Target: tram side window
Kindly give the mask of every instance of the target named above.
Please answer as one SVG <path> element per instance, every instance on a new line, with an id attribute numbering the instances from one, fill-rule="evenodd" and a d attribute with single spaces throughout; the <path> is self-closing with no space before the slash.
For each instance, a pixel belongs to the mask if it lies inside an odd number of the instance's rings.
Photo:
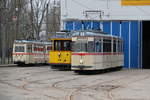
<path id="1" fill-rule="evenodd" d="M 54 50 L 59 50 L 57 51 L 61 50 L 61 41 L 54 41 Z"/>
<path id="2" fill-rule="evenodd" d="M 122 52 L 122 40 L 121 42 L 119 39 L 117 48 L 118 52 Z"/>
<path id="3" fill-rule="evenodd" d="M 104 39 L 103 42 L 103 52 L 111 52 L 111 40 L 107 39 Z"/>
<path id="4" fill-rule="evenodd" d="M 39 46 L 38 49 L 38 53 L 42 53 L 45 52 L 44 46 Z"/>
<path id="5" fill-rule="evenodd" d="M 80 43 L 74 42 L 72 42 L 72 48 L 73 52 L 80 52 L 81 51 L 80 48 Z"/>
<path id="6" fill-rule="evenodd" d="M 34 45 L 34 53 L 38 53 L 39 48 L 38 45 Z"/>
<path id="7" fill-rule="evenodd" d="M 113 40 L 113 52 L 117 52 L 117 48 L 115 47 L 117 47 L 116 42 L 116 40 Z"/>
<path id="8" fill-rule="evenodd" d="M 38 48 L 35 44 L 34 47 L 34 53 L 38 53 Z"/>
<path id="9" fill-rule="evenodd" d="M 32 45 L 27 45 L 27 51 L 28 53 L 32 53 Z"/>
<path id="10" fill-rule="evenodd" d="M 46 50 L 47 54 L 51 49 L 52 51 L 52 46 L 45 46 L 47 47 Z"/>
<path id="11" fill-rule="evenodd" d="M 94 52 L 94 42 L 90 41 L 88 43 L 88 50 L 87 48 L 88 52 Z"/>
<path id="12" fill-rule="evenodd" d="M 24 52 L 25 50 L 24 46 L 15 46 L 15 52 Z"/>
<path id="13" fill-rule="evenodd" d="M 88 52 L 87 42 L 83 41 L 75 41 L 77 42 L 72 42 L 73 45 L 72 46 L 73 52 Z"/>
<path id="14" fill-rule="evenodd" d="M 48 51 L 52 50 L 52 46 L 47 46 L 47 51 Z"/>
<path id="15" fill-rule="evenodd" d="M 70 43 L 72 42 L 68 41 L 64 41 L 63 46 L 62 50 L 63 49 L 65 51 L 70 51 L 71 50 L 71 46 Z"/>
<path id="16" fill-rule="evenodd" d="M 80 52 L 87 52 L 87 43 L 83 42 L 81 42 L 80 45 Z"/>
<path id="17" fill-rule="evenodd" d="M 45 52 L 45 49 L 43 45 L 34 45 L 34 53 L 41 53 Z"/>
<path id="18" fill-rule="evenodd" d="M 95 44 L 95 52 L 101 52 L 101 42 L 99 41 L 98 40 Z"/>

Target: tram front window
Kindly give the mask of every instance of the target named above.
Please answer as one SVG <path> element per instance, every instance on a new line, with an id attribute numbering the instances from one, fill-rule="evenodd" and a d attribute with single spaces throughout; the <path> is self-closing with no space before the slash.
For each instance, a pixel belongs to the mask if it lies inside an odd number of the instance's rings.
<path id="1" fill-rule="evenodd" d="M 76 42 L 74 43 L 73 43 L 72 47 L 73 45 L 72 49 L 73 47 L 73 52 L 87 52 L 87 43 L 81 42 Z"/>
<path id="2" fill-rule="evenodd" d="M 64 51 L 70 51 L 71 49 L 70 41 L 64 41 L 63 45 L 64 49 L 63 47 Z"/>
<path id="3" fill-rule="evenodd" d="M 78 42 L 73 42 L 72 48 L 73 50 L 73 52 L 93 52 L 94 50 L 94 49 L 93 46 L 94 48 L 93 42 L 88 42 L 90 43 L 84 42 L 80 42 L 82 41 Z"/>
<path id="4" fill-rule="evenodd" d="M 15 46 L 15 52 L 24 52 L 25 50 L 24 46 Z"/>
<path id="5" fill-rule="evenodd" d="M 54 44 L 54 50 L 59 51 L 71 51 L 71 44 L 70 46 L 71 41 L 65 41 L 57 40 L 59 41 L 55 41 Z"/>
<path id="6" fill-rule="evenodd" d="M 59 51 L 61 50 L 61 41 L 55 41 L 54 44 L 54 50 Z"/>

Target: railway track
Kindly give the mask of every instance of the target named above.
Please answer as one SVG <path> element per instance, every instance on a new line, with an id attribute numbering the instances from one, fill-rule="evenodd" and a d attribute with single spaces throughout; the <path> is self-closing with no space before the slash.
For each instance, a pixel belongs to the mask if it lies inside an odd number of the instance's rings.
<path id="1" fill-rule="evenodd" d="M 16 70 L 19 74 L 22 69 L 18 68 L 12 71 L 11 70 L 9 75 L 8 76 L 9 70 L 5 70 L 0 72 L 0 86 L 9 88 L 10 87 L 7 86 L 14 87 L 9 89 L 13 89 L 19 91 L 24 94 L 28 94 L 33 95 L 38 98 L 43 97 L 41 98 L 45 98 L 45 100 L 78 100 L 81 98 L 88 98 L 88 100 L 120 100 L 117 98 L 122 98 L 122 94 L 121 96 L 119 96 L 118 91 L 123 90 L 127 88 L 127 89 L 131 86 L 133 86 L 129 84 L 136 84 L 141 81 L 148 80 L 149 80 L 150 76 L 148 73 L 150 71 L 146 71 L 143 75 L 139 75 L 142 74 L 138 71 L 134 72 L 130 71 L 126 71 L 108 73 L 92 75 L 81 75 L 69 74 L 72 72 L 66 72 L 62 71 L 58 72 L 52 71 L 49 72 L 48 71 L 43 69 L 40 74 L 40 70 L 31 70 L 31 74 L 26 68 L 18 77 L 16 74 L 12 76 L 12 75 L 15 70 Z M 47 76 L 45 75 L 49 75 L 50 76 L 45 77 Z M 11 76 L 10 77 L 10 78 L 7 77 Z M 48 72 L 47 74 L 45 73 Z"/>
<path id="2" fill-rule="evenodd" d="M 6 84 L 11 87 L 13 87 L 20 90 L 24 90 L 30 93 L 37 94 L 38 95 L 42 95 L 48 98 L 56 100 L 60 100 L 55 97 L 43 94 L 39 91 L 39 92 L 33 89 L 27 87 L 30 86 L 32 84 L 37 83 L 41 81 L 44 81 L 42 80 L 31 81 L 23 80 L 23 84 L 22 82 L 23 85 L 17 86 L 11 83 L 7 82 L 9 80 L 0 80 L 1 85 L 2 84 L 5 84 L 6 86 Z M 61 76 L 57 77 L 47 79 L 49 80 L 61 78 L 63 77 Z M 17 78 L 17 80 L 18 80 L 18 79 Z M 20 80 L 21 80 L 21 79 L 20 78 Z"/>
<path id="3" fill-rule="evenodd" d="M 100 87 L 103 87 L 103 90 L 105 87 L 105 90 L 107 94 L 106 93 L 106 98 L 110 100 L 115 100 L 115 94 L 114 96 L 113 91 L 119 88 L 123 88 L 128 86 L 130 84 L 138 82 L 142 80 L 144 80 L 150 78 L 150 75 L 146 75 L 148 76 L 145 76 L 139 79 L 135 80 L 133 80 L 136 78 L 132 78 L 134 79 L 131 81 L 127 84 L 112 85 L 107 85 L 109 83 L 110 84 L 114 82 L 121 81 L 125 81 L 130 77 L 127 77 L 127 76 L 115 79 L 108 81 L 101 82 L 90 86 L 84 87 L 77 89 L 70 94 L 68 98 L 70 98 L 67 100 L 75 100 L 73 98 L 75 95 L 76 94 L 84 89 L 90 88 L 90 89 L 94 87 L 94 88 L 102 86 Z M 91 95 L 88 95 L 95 100 L 100 100 L 100 98 L 97 98 Z M 105 83 L 106 85 L 104 85 Z"/>

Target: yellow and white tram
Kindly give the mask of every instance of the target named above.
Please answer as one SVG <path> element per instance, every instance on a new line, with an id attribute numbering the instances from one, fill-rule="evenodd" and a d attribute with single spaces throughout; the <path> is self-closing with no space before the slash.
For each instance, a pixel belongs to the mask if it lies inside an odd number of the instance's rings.
<path id="1" fill-rule="evenodd" d="M 51 48 L 51 43 L 49 42 L 32 41 L 24 40 L 15 40 L 14 44 L 13 45 L 13 62 L 16 64 L 20 65 L 24 64 L 22 65 L 27 64 L 44 64 L 48 63 L 49 59 L 49 51 L 50 51 L 52 47 Z"/>
<path id="2" fill-rule="evenodd" d="M 50 59 L 49 63 L 52 67 L 53 68 L 57 69 L 70 70 L 71 68 L 71 37 L 66 35 L 67 34 L 60 35 L 59 33 L 59 35 L 51 37 L 50 39 L 52 44 L 52 50 L 50 52 Z"/>
<path id="3" fill-rule="evenodd" d="M 84 32 L 84 31 L 82 32 L 76 32 L 74 36 L 72 38 L 72 50 L 71 65 L 72 63 L 71 69 L 75 71 L 76 72 L 84 72 L 86 71 L 107 69 L 114 68 L 122 68 L 122 67 L 124 64 L 124 60 L 123 45 L 123 41 L 122 39 L 118 37 L 105 34 L 100 32 L 101 33 L 88 32 Z"/>

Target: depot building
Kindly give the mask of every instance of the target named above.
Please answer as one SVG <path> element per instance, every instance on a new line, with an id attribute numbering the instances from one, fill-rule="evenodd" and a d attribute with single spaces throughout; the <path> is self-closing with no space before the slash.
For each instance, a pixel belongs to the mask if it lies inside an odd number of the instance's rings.
<path id="1" fill-rule="evenodd" d="M 127 68 L 150 68 L 150 60 L 149 62 L 150 54 L 150 41 L 149 37 L 150 31 L 149 25 L 150 27 L 150 1 L 146 0 L 95 0 L 61 0 L 61 24 L 62 22 L 61 28 L 64 30 L 72 31 L 79 30 L 96 30 L 100 29 L 105 32 L 109 34 L 121 37 L 124 41 L 124 67 Z"/>

